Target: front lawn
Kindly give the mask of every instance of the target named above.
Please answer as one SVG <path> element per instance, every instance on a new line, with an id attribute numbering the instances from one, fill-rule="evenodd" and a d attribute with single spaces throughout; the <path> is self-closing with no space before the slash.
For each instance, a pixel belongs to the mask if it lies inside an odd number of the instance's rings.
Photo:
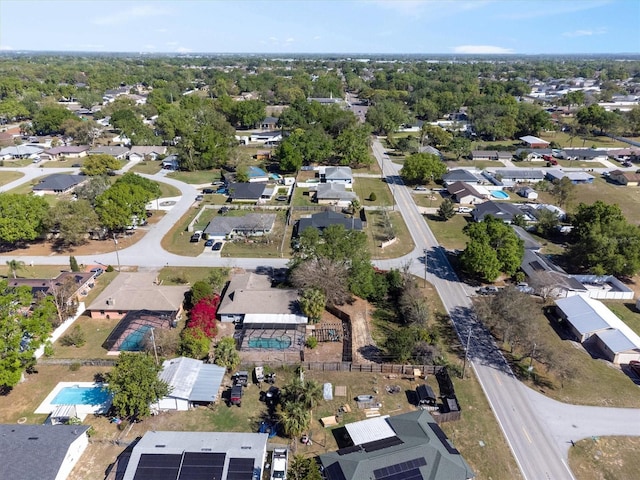
<path id="1" fill-rule="evenodd" d="M 73 325 L 68 331 L 69 334 L 77 325 L 83 333 L 86 342 L 82 347 L 68 346 L 64 346 L 60 339 L 53 344 L 53 358 L 76 359 L 87 359 L 110 358 L 114 359 L 117 357 L 111 356 L 107 356 L 107 351 L 102 346 L 104 342 L 114 328 L 118 324 L 119 320 L 102 319 L 93 319 L 89 316 L 83 315 L 76 320 Z"/>
<path id="2" fill-rule="evenodd" d="M 544 132 L 537 136 L 549 142 L 556 142 L 562 148 L 628 148 L 629 144 L 615 140 L 607 136 L 591 135 L 584 136 L 578 135 L 572 138 L 567 132 Z"/>
<path id="3" fill-rule="evenodd" d="M 141 161 L 132 167 L 129 171 L 136 173 L 141 173 L 151 175 L 158 173 L 162 168 L 162 161 Z"/>
<path id="4" fill-rule="evenodd" d="M 448 250 L 465 249 L 468 238 L 462 231 L 463 229 L 472 218 L 466 214 L 456 214 L 449 220 L 445 221 L 441 220 L 435 215 L 430 214 L 425 216 L 429 227 L 441 246 Z"/>
<path id="5" fill-rule="evenodd" d="M 369 247 L 372 259 L 384 259 L 401 257 L 411 252 L 415 246 L 408 229 L 400 213 L 393 211 L 386 212 L 375 210 L 366 212 L 367 218 L 367 226 L 366 230 Z M 387 217 L 397 238 L 396 242 L 382 249 L 380 244 L 387 238 L 385 225 L 387 221 Z"/>
<path id="6" fill-rule="evenodd" d="M 211 184 L 212 182 L 220 180 L 220 170 L 210 170 L 208 171 L 175 171 L 167 174 L 167 177 L 190 184 Z"/>
<path id="7" fill-rule="evenodd" d="M 24 174 L 20 172 L 12 171 L 0 171 L 0 186 L 2 186 L 12 182 L 24 176 Z"/>
<path id="8" fill-rule="evenodd" d="M 393 199 L 387 183 L 380 178 L 360 177 L 354 178 L 353 190 L 358 196 L 362 206 L 389 206 L 393 205 Z M 374 201 L 369 200 L 372 193 L 374 193 L 376 198 Z"/>
<path id="9" fill-rule="evenodd" d="M 225 270 L 220 268 L 208 267 L 163 267 L 157 276 L 163 285 L 183 285 L 187 284 L 192 285 L 196 282 L 207 280 L 212 270 Z"/>

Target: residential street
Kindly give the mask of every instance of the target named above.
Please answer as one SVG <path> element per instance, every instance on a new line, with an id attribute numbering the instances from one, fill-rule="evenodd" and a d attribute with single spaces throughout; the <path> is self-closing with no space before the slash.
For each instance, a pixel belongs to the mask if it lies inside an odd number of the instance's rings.
<path id="1" fill-rule="evenodd" d="M 469 340 L 469 355 L 472 365 L 524 476 L 528 480 L 549 479 L 558 480 L 574 478 L 567 466 L 566 461 L 570 441 L 596 435 L 640 435 L 640 410 L 572 406 L 551 400 L 522 385 L 514 376 L 488 333 L 477 321 L 469 298 L 470 288 L 459 281 L 448 260 L 413 201 L 411 190 L 403 184 L 398 174 L 400 166 L 392 163 L 378 139 L 373 142 L 373 151 L 382 168 L 395 200 L 396 208 L 402 215 L 417 247 L 412 253 L 401 258 L 374 262 L 381 268 L 399 268 L 408 263 L 413 274 L 423 277 L 425 270 L 423 251 L 427 252 L 427 280 L 434 285 L 451 317 L 463 345 Z M 155 268 L 167 266 L 224 266 L 254 269 L 260 266 L 285 267 L 287 259 L 196 257 L 183 257 L 163 251 L 160 241 L 192 206 L 198 192 L 195 187 L 166 177 L 166 170 L 152 176 L 142 175 L 174 186 L 183 192 L 175 206 L 156 224 L 149 227 L 147 232 L 139 242 L 118 252 L 120 265 L 138 265 L 142 268 Z M 21 256 L 13 254 L 0 256 L 0 262 L 19 259 L 27 263 L 56 265 L 68 263 L 68 254 L 41 256 Z M 28 167 L 15 170 L 25 173 L 24 177 L 0 188 L 3 192 L 45 174 L 73 169 L 38 169 Z M 115 249 L 112 253 L 76 257 L 81 264 L 100 263 L 118 265 Z"/>

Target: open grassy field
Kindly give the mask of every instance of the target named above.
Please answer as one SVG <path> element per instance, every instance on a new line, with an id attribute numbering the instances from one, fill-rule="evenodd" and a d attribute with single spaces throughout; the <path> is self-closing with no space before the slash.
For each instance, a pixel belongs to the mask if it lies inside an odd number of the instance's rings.
<path id="1" fill-rule="evenodd" d="M 174 197 L 179 196 L 181 195 L 181 191 L 177 188 L 173 186 L 163 182 L 155 182 L 159 185 L 161 193 L 161 197 Z"/>
<path id="2" fill-rule="evenodd" d="M 575 199 L 571 205 L 574 206 L 581 202 L 587 204 L 591 204 L 598 200 L 611 204 L 618 204 L 626 218 L 631 222 L 636 224 L 640 223 L 640 189 L 636 187 L 626 187 L 609 182 L 604 179 L 597 176 L 592 184 L 577 185 L 575 189 Z M 554 198 L 546 192 L 539 192 L 538 202 L 542 203 L 555 203 Z"/>
<path id="3" fill-rule="evenodd" d="M 601 437 L 584 439 L 578 442 L 569 450 L 569 464 L 577 480 L 623 480 L 637 478 L 640 471 L 640 437 Z"/>
<path id="4" fill-rule="evenodd" d="M 402 217 L 399 212 L 388 212 L 388 217 L 398 241 L 382 249 L 381 242 L 385 239 L 384 228 L 385 222 L 384 217 L 384 213 L 380 211 L 367 211 L 367 226 L 366 230 L 370 252 L 373 259 L 377 259 L 396 258 L 407 254 L 411 252 L 415 246 L 407 227 Z"/>
<path id="5" fill-rule="evenodd" d="M 185 282 L 191 285 L 198 281 L 206 280 L 208 277 L 211 271 L 217 269 L 212 267 L 165 267 L 160 270 L 158 277 L 163 285 L 183 285 Z"/>
<path id="6" fill-rule="evenodd" d="M 430 208 L 438 208 L 444 199 L 439 191 L 431 192 L 413 191 L 413 199 L 415 204 L 421 207 Z"/>
<path id="7" fill-rule="evenodd" d="M 28 159 L 11 159 L 9 160 L 5 160 L 0 162 L 0 166 L 7 167 L 19 168 L 20 167 L 26 167 L 32 164 L 34 160 Z"/>
<path id="8" fill-rule="evenodd" d="M 584 168 L 588 169 L 595 168 L 605 168 L 606 166 L 600 162 L 594 161 L 567 160 L 557 159 L 558 163 L 560 167 L 569 168 Z"/>
<path id="9" fill-rule="evenodd" d="M 0 186 L 5 185 L 18 179 L 24 176 L 24 174 L 20 172 L 12 171 L 0 171 Z"/>
<path id="10" fill-rule="evenodd" d="M 86 157 L 82 158 L 66 158 L 63 160 L 53 160 L 41 163 L 39 167 L 46 168 L 70 168 L 74 165 L 82 165 L 86 159 Z"/>
<path id="11" fill-rule="evenodd" d="M 37 265 L 31 266 L 28 264 L 22 264 L 16 271 L 16 276 L 19 278 L 54 278 L 63 271 L 69 271 L 70 268 L 69 264 L 65 265 Z M 9 268 L 4 262 L 0 266 L 0 276 L 7 278 L 12 277 L 12 273 Z"/>
<path id="12" fill-rule="evenodd" d="M 167 174 L 167 177 L 184 182 L 190 184 L 210 184 L 214 181 L 220 180 L 220 170 L 210 170 L 208 171 L 195 171 L 191 172 L 185 171 L 177 171 Z"/>
<path id="13" fill-rule="evenodd" d="M 468 214 L 457 214 L 448 221 L 442 221 L 435 215 L 426 215 L 427 223 L 441 246 L 448 250 L 465 249 L 467 238 L 462 231 L 464 227 L 471 219 Z"/>
<path id="14" fill-rule="evenodd" d="M 470 160 L 462 159 L 457 161 L 453 160 L 449 160 L 445 162 L 448 168 L 448 169 L 465 168 L 476 168 L 481 170 L 486 168 L 499 167 L 503 166 L 501 162 L 486 160 Z"/>
<path id="15" fill-rule="evenodd" d="M 164 249 L 175 254 L 187 256 L 197 256 L 203 252 L 204 245 L 202 242 L 194 243 L 189 242 L 191 234 L 187 230 L 188 225 L 195 217 L 200 209 L 194 207 L 186 212 L 180 220 L 176 223 L 162 240 L 161 244 Z M 210 211 L 215 213 L 215 210 Z"/>
<path id="16" fill-rule="evenodd" d="M 33 186 L 39 184 L 41 180 L 48 176 L 47 174 L 43 174 L 43 175 L 32 179 L 31 181 L 24 183 L 15 188 L 11 189 L 8 193 L 19 194 L 31 194 Z M 45 195 L 44 198 L 51 197 L 55 197 L 50 195 Z"/>
<path id="17" fill-rule="evenodd" d="M 635 299 L 626 301 L 614 300 L 604 301 L 603 303 L 629 326 L 636 334 L 640 335 L 640 313 L 635 307 Z"/>
<path id="18" fill-rule="evenodd" d="M 542 132 L 538 137 L 549 142 L 556 142 L 563 148 L 588 148 L 592 147 L 599 148 L 626 148 L 630 145 L 616 140 L 606 136 L 595 136 L 591 135 L 583 136 L 578 136 L 571 138 L 569 134 L 565 132 Z"/>
<path id="19" fill-rule="evenodd" d="M 362 206 L 390 206 L 394 203 L 387 183 L 380 178 L 360 177 L 354 178 L 353 190 L 358 196 Z M 371 193 L 375 194 L 377 200 L 373 201 L 369 200 Z"/>
<path id="20" fill-rule="evenodd" d="M 146 174 L 153 175 L 159 172 L 162 168 L 162 161 L 141 161 L 132 167 L 129 171 L 136 173 L 141 173 Z"/>

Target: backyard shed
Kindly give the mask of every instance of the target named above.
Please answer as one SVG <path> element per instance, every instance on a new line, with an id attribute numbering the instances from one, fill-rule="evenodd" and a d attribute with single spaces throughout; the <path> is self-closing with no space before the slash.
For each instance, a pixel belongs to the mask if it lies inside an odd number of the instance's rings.
<path id="1" fill-rule="evenodd" d="M 174 410 L 185 411 L 197 404 L 209 404 L 217 400 L 225 372 L 225 368 L 211 364 L 205 364 L 201 361 L 185 357 L 180 357 L 164 361 L 159 377 L 169 385 L 171 390 L 169 394 L 160 400 L 156 406 L 159 410 Z"/>

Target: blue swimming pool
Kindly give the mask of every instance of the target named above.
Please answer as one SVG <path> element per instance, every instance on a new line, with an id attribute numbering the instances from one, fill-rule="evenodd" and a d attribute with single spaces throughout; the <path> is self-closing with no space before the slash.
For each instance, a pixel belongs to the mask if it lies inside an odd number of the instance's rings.
<path id="1" fill-rule="evenodd" d="M 129 334 L 123 341 L 118 349 L 120 351 L 142 351 L 144 348 L 146 334 L 152 327 L 149 325 L 142 325 L 135 331 Z"/>
<path id="2" fill-rule="evenodd" d="M 97 386 L 75 386 L 62 388 L 50 403 L 54 405 L 101 405 L 111 400 L 111 394 L 101 386 L 95 385 Z"/>
<path id="3" fill-rule="evenodd" d="M 286 336 L 279 337 L 267 338 L 263 337 L 253 338 L 248 340 L 248 346 L 251 348 L 272 349 L 279 350 L 284 350 L 290 347 L 292 342 L 290 337 Z"/>
<path id="4" fill-rule="evenodd" d="M 510 197 L 509 196 L 506 192 L 499 190 L 495 190 L 497 191 L 492 191 L 491 194 L 494 198 L 501 199 L 507 199 Z"/>

